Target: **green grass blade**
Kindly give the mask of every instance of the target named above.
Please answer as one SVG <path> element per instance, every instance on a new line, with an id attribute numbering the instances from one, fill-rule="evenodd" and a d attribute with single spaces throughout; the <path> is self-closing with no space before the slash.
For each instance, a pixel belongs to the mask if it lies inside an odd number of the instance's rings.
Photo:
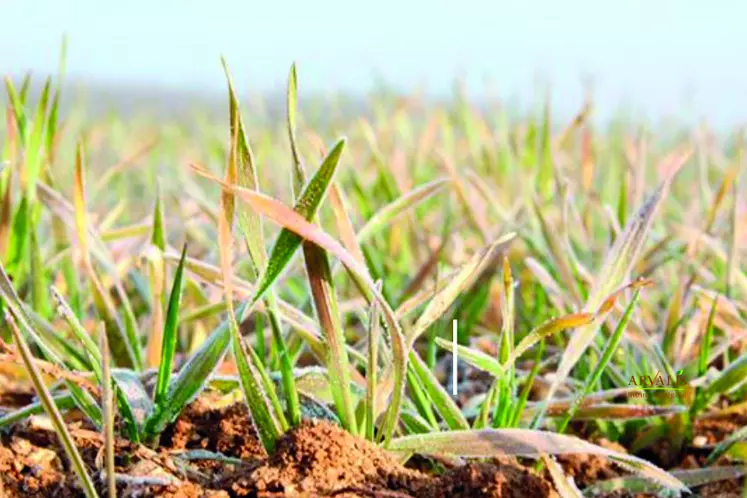
<path id="1" fill-rule="evenodd" d="M 157 191 L 153 214 L 153 220 L 151 238 L 151 243 L 156 247 L 162 251 L 166 251 L 166 232 L 162 201 L 159 187 Z"/>
<path id="2" fill-rule="evenodd" d="M 320 167 L 299 196 L 294 210 L 309 221 L 313 219 L 334 177 L 342 151 L 345 145 L 345 140 L 341 139 L 331 150 Z M 260 278 L 253 300 L 258 301 L 281 274 L 301 244 L 302 238 L 293 232 L 284 228 L 279 235 L 271 251 L 267 265 Z"/>
<path id="3" fill-rule="evenodd" d="M 43 144 L 44 146 L 44 134 L 47 117 L 47 109 L 51 84 L 51 78 L 47 78 L 42 90 L 33 119 L 26 149 L 25 166 L 24 170 L 26 194 L 33 203 L 36 193 L 36 183 L 42 170 L 44 155 Z"/>
<path id="4" fill-rule="evenodd" d="M 494 259 L 496 252 L 507 245 L 516 235 L 511 233 L 501 237 L 474 255 L 449 282 L 449 283 L 432 298 L 414 325 L 407 338 L 410 345 L 431 325 L 440 318 L 457 298 L 476 281 L 479 276 L 487 269 Z"/>
<path id="5" fill-rule="evenodd" d="M 228 322 L 224 321 L 216 329 L 212 331 L 196 352 L 190 357 L 170 383 L 165 402 L 162 408 L 155 409 L 145 424 L 145 432 L 151 436 L 155 436 L 161 432 L 178 416 L 182 409 L 202 391 L 207 380 L 225 355 L 230 344 L 231 337 Z M 246 309 L 248 303 L 244 303 L 236 311 L 236 316 L 241 317 Z"/>
<path id="6" fill-rule="evenodd" d="M 357 239 L 359 243 L 363 243 L 381 231 L 388 225 L 406 213 L 429 199 L 449 183 L 449 179 L 441 178 L 419 186 L 409 192 L 404 194 L 391 203 L 376 212 L 357 233 Z"/>
<path id="7" fill-rule="evenodd" d="M 563 433 L 583 401 L 596 385 L 600 378 L 604 370 L 614 354 L 621 340 L 626 327 L 632 316 L 633 310 L 638 301 L 641 289 L 637 289 L 626 309 L 615 330 L 608 339 L 604 347 L 601 357 L 590 376 L 588 376 L 581 391 L 579 393 L 565 416 L 560 423 L 557 429 L 557 433 Z"/>
<path id="8" fill-rule="evenodd" d="M 532 367 L 523 387 L 512 413 L 512 416 L 510 426 L 517 427 L 523 415 L 529 395 L 531 391 L 542 364 L 541 360 L 545 350 L 545 341 L 541 340 L 537 349 Z"/>
<path id="9" fill-rule="evenodd" d="M 293 179 L 295 190 L 300 191 L 305 182 L 305 175 L 300 154 L 298 148 L 296 134 L 296 119 L 298 94 L 297 85 L 297 74 L 295 62 L 290 69 L 288 80 L 288 85 L 286 97 L 287 121 L 288 134 L 292 156 L 293 164 Z"/>
<path id="10" fill-rule="evenodd" d="M 465 346 L 457 345 L 456 349 L 459 359 L 481 370 L 489 373 L 496 377 L 502 376 L 504 372 L 502 364 L 497 360 L 491 356 L 479 350 Z M 454 353 L 454 346 L 453 342 L 436 336 L 435 340 L 438 345 L 449 352 Z"/>
<path id="11" fill-rule="evenodd" d="M 2 298 L 3 306 L 6 311 L 9 309 L 20 324 L 22 329 L 31 337 L 33 341 L 41 350 L 45 357 L 52 360 L 61 365 L 64 364 L 58 354 L 40 336 L 31 325 L 33 320 L 26 311 L 23 303 L 13 287 L 12 281 L 8 275 L 2 263 L 0 263 L 0 295 Z"/>
<path id="12" fill-rule="evenodd" d="M 47 291 L 46 292 L 47 285 L 42 256 L 35 229 L 30 232 L 29 244 L 31 291 L 31 300 L 33 309 L 44 318 L 49 318 L 50 314 L 50 310 Z"/>
<path id="13" fill-rule="evenodd" d="M 22 102 L 21 97 L 17 92 L 9 76 L 5 76 L 5 82 L 6 90 L 10 107 L 11 108 L 19 138 L 21 143 L 26 143 L 26 119 L 23 100 Z"/>
<path id="14" fill-rule="evenodd" d="M 410 365 L 422 382 L 432 401 L 434 406 L 446 423 L 448 427 L 454 430 L 465 429 L 469 429 L 469 424 L 459 408 L 449 395 L 441 385 L 433 373 L 430 371 L 425 363 L 414 350 L 410 350 Z"/>
<path id="15" fill-rule="evenodd" d="M 69 305 L 58 290 L 53 286 L 50 291 L 55 302 L 58 315 L 64 319 L 69 325 L 74 337 L 83 345 L 85 351 L 93 361 L 92 364 L 96 365 L 101 363 L 100 351 L 90 334 L 85 330 Z"/>
<path id="16" fill-rule="evenodd" d="M 145 359 L 147 368 L 157 368 L 160 364 L 164 332 L 164 317 L 166 286 L 166 273 L 164 256 L 166 249 L 166 240 L 165 227 L 160 189 L 160 184 L 156 184 L 156 198 L 154 206 L 150 245 L 145 252 L 145 258 L 148 263 L 148 271 L 152 312 L 151 324 L 152 328 L 151 334 L 147 339 Z"/>
<path id="17" fill-rule="evenodd" d="M 23 265 L 26 259 L 26 247 L 28 239 L 28 234 L 32 225 L 30 209 L 30 205 L 27 197 L 23 196 L 13 216 L 10 238 L 6 256 L 7 268 L 11 275 L 17 278 L 20 278 Z"/>
<path id="18" fill-rule="evenodd" d="M 33 415 L 43 413 L 45 409 L 42 401 L 37 401 L 16 410 L 4 414 L 0 419 L 0 430 L 27 419 Z M 58 409 L 63 410 L 74 408 L 76 404 L 72 395 L 68 393 L 54 395 L 52 398 Z"/>
<path id="19" fill-rule="evenodd" d="M 171 376 L 178 335 L 178 318 L 183 285 L 184 262 L 186 255 L 187 245 L 185 244 L 183 248 L 181 258 L 177 268 L 170 294 L 163 334 L 163 341 L 161 349 L 161 358 L 159 364 L 157 380 L 154 395 L 154 401 L 155 405 L 159 406 L 166 402 L 166 396 Z"/>
<path id="20" fill-rule="evenodd" d="M 107 493 L 109 498 L 116 498 L 115 468 L 114 463 L 115 452 L 114 445 L 114 430 L 115 418 L 113 398 L 110 359 L 110 355 L 106 338 L 105 326 L 102 322 L 99 332 L 99 349 L 101 354 L 102 388 L 103 428 L 105 472 L 107 487 Z"/>
<path id="21" fill-rule="evenodd" d="M 62 81 L 64 79 L 67 51 L 67 37 L 63 35 L 60 52 L 59 65 L 57 80 L 55 86 L 54 96 L 51 103 L 49 115 L 46 128 L 46 147 L 49 163 L 54 165 L 55 161 L 55 155 L 56 149 L 55 145 L 57 138 L 57 128 L 59 117 L 59 109 Z"/>
<path id="22" fill-rule="evenodd" d="M 743 353 L 738 359 L 734 361 L 726 368 L 720 372 L 717 376 L 707 387 L 705 391 L 705 395 L 706 399 L 711 399 L 720 394 L 724 394 L 741 385 L 747 380 L 747 353 Z"/>
<path id="23" fill-rule="evenodd" d="M 712 344 L 714 321 L 718 303 L 718 295 L 713 299 L 707 322 L 705 333 L 699 354 L 698 371 L 698 377 L 705 375 L 708 365 Z"/>
<path id="24" fill-rule="evenodd" d="M 498 377 L 498 401 L 493 419 L 493 427 L 503 427 L 507 425 L 510 411 L 510 406 L 513 402 L 515 386 L 515 371 L 513 363 L 509 364 L 508 362 L 513 350 L 514 342 L 515 301 L 514 292 L 514 282 L 507 257 L 503 259 L 503 300 L 501 304 L 502 322 L 502 328 L 499 347 L 499 356 L 502 363 L 507 366 L 506 372 Z"/>

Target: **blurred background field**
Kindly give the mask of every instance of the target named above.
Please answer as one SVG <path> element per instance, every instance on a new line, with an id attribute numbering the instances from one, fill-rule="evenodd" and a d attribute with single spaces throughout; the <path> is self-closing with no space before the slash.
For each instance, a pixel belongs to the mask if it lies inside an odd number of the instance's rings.
<path id="1" fill-rule="evenodd" d="M 742 489 L 747 383 L 747 304 L 745 171 L 747 69 L 739 62 L 747 47 L 740 23 L 747 9 L 735 1 L 712 6 L 666 0 L 603 6 L 589 1 L 463 2 L 459 5 L 383 2 L 357 10 L 347 3 L 275 4 L 140 2 L 105 9 L 94 2 L 46 3 L 33 9 L 17 3 L 2 6 L 0 72 L 6 75 L 0 138 L 0 246 L 2 303 L 20 323 L 37 356 L 74 379 L 52 385 L 55 396 L 85 412 L 90 428 L 100 430 L 112 413 L 73 381 L 108 385 L 96 360 L 106 348 L 90 343 L 98 320 L 104 320 L 116 374 L 136 388 L 116 400 L 122 423 L 117 437 L 154 443 L 202 391 L 244 396 L 267 451 L 296 423 L 296 388 L 348 431 L 388 448 L 390 443 L 419 451 L 436 444 L 460 446 L 450 430 L 483 429 L 545 429 L 558 434 L 526 432 L 535 457 L 563 431 L 596 443 L 602 437 L 647 460 L 635 470 L 671 488 L 700 479 L 684 471 L 718 462 L 729 468 L 726 481 Z M 264 216 L 261 229 L 243 223 L 256 213 L 222 191 L 210 175 L 253 187 L 267 195 L 251 206 L 271 210 L 290 206 L 341 243 L 320 248 L 291 238 L 293 215 Z M 689 385 L 680 395 L 630 397 L 630 377 L 683 373 Z M 459 319 L 460 396 L 449 396 L 451 320 Z M 230 98 L 219 56 L 224 55 L 240 102 L 241 127 Z M 257 300 L 259 309 L 233 324 L 233 300 Z M 3 411 L 0 428 L 11 427 L 25 412 Z M 3 357 L 21 365 L 20 353 L 3 346 Z M 5 320 L 1 332 L 9 344 L 14 322 Z M 144 405 L 144 422 L 126 410 Z"/>

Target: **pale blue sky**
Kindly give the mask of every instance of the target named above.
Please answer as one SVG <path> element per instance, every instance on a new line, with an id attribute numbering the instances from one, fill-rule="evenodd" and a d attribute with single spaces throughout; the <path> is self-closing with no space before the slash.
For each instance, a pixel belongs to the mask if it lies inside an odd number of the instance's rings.
<path id="1" fill-rule="evenodd" d="M 538 80 L 552 83 L 553 101 L 564 110 L 576 108 L 582 98 L 584 76 L 593 76 L 596 98 L 604 111 L 630 104 L 654 117 L 669 115 L 692 118 L 704 114 L 717 123 L 739 124 L 747 120 L 747 2 L 735 0 L 598 0 L 428 1 L 382 0 L 367 2 L 332 0 L 298 1 L 176 1 L 136 0 L 118 3 L 90 0 L 0 0 L 0 74 L 16 74 L 28 69 L 43 73 L 55 70 L 60 34 L 69 33 L 69 74 L 77 79 L 91 78 L 101 82 L 153 84 L 190 89 L 222 90 L 224 84 L 217 56 L 222 53 L 227 57 L 238 86 L 263 90 L 283 87 L 290 62 L 298 61 L 302 90 L 341 89 L 356 92 L 371 88 L 376 74 L 400 88 L 413 88 L 424 83 L 432 93 L 448 92 L 455 75 L 465 75 L 476 98 L 484 94 L 483 80 L 488 77 L 496 94 L 531 102 Z"/>

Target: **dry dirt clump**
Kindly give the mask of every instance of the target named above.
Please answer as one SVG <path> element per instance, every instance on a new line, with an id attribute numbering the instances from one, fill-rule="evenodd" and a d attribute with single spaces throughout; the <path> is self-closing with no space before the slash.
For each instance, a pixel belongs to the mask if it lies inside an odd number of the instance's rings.
<path id="1" fill-rule="evenodd" d="M 387 453 L 366 441 L 353 437 L 335 425 L 325 422 L 308 422 L 291 431 L 280 440 L 275 452 L 267 461 L 240 477 L 231 479 L 230 491 L 237 496 L 333 496 L 426 497 L 475 497 L 502 498 L 534 496 L 539 497 L 556 497 L 551 484 L 528 469 L 516 465 L 490 464 L 471 464 L 453 469 L 440 476 L 429 475 L 422 472 L 405 468 Z"/>
<path id="2" fill-rule="evenodd" d="M 324 421 L 306 421 L 280 438 L 269 457 L 259 442 L 245 405 L 241 403 L 222 405 L 207 393 L 191 404 L 163 434 L 157 447 L 151 449 L 121 440 L 116 441 L 116 471 L 119 475 L 117 490 L 120 498 L 149 497 L 187 498 L 290 497 L 473 498 L 558 498 L 547 472 L 537 474 L 530 463 L 507 457 L 485 461 L 475 461 L 459 466 L 444 462 L 440 465 L 418 465 L 417 469 L 405 467 L 394 456 L 369 442 L 351 435 L 335 424 Z M 83 496 L 56 435 L 45 417 L 33 417 L 0 434 L 0 497 L 44 498 L 48 497 L 75 498 Z M 556 459 L 581 488 L 593 483 L 621 475 L 621 471 L 600 456 L 564 455 Z M 69 427 L 101 495 L 105 495 L 100 469 L 103 442 L 100 434 L 80 422 L 69 422 Z M 703 486 L 697 489 L 700 496 L 725 498 L 741 496 L 741 481 L 733 480 Z M 690 455 L 678 466 L 684 468 L 702 467 L 701 456 Z M 624 453 L 620 445 L 603 440 L 594 440 L 598 444 Z M 212 452 L 199 460 L 186 458 L 185 452 Z M 616 492 L 608 496 L 641 498 L 650 495 Z M 704 429 L 714 430 L 715 423 L 710 421 Z M 429 459 L 415 458 L 412 463 L 425 462 Z"/>

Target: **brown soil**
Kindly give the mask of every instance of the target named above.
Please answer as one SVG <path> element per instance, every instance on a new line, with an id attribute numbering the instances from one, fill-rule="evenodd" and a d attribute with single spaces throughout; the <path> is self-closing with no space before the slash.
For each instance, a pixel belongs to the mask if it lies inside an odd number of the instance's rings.
<path id="1" fill-rule="evenodd" d="M 558 462 L 563 468 L 567 476 L 572 477 L 578 487 L 582 489 L 587 486 L 599 481 L 610 479 L 622 475 L 619 469 L 607 459 L 597 455 L 579 454 L 572 454 L 570 455 L 558 455 L 556 458 Z M 623 453 L 627 453 L 626 449 L 617 443 L 610 442 L 605 439 L 592 440 L 592 442 L 606 448 Z"/>
<path id="2" fill-rule="evenodd" d="M 241 403 L 219 408 L 212 397 L 204 397 L 191 404 L 171 427 L 162 435 L 158 452 L 117 440 L 115 470 L 126 478 L 117 484 L 119 497 L 218 498 L 241 497 L 313 497 L 317 496 L 354 497 L 422 497 L 435 498 L 458 497 L 515 498 L 529 496 L 557 498 L 550 481 L 515 462 L 475 463 L 447 470 L 441 476 L 404 467 L 389 454 L 327 422 L 307 421 L 281 438 L 273 454 L 268 457 L 258 441 L 245 406 Z M 83 496 L 57 438 L 46 418 L 33 417 L 0 437 L 0 497 L 50 497 L 70 498 Z M 103 442 L 99 434 L 77 422 L 68 426 L 102 496 L 106 490 L 99 478 Z M 237 465 L 220 460 L 187 461 L 178 457 L 187 450 L 206 450 L 242 460 L 246 465 Z"/>
<path id="3" fill-rule="evenodd" d="M 747 411 L 744 411 L 735 413 L 708 418 L 703 418 L 695 422 L 694 432 L 698 435 L 705 436 L 707 444 L 715 444 L 724 439 L 736 430 L 747 425 Z"/>
<path id="4" fill-rule="evenodd" d="M 246 408 L 242 403 L 220 406 L 215 397 L 205 395 L 190 405 L 162 436 L 157 451 L 117 440 L 116 472 L 124 477 L 117 485 L 119 497 L 220 498 L 247 497 L 353 497 L 412 498 L 483 497 L 489 498 L 558 497 L 546 473 L 538 474 L 531 469 L 531 462 L 524 464 L 510 458 L 452 466 L 447 464 L 419 465 L 417 469 L 405 467 L 389 454 L 327 422 L 307 421 L 280 439 L 273 454 L 268 457 L 258 441 Z M 0 436 L 0 497 L 54 497 L 69 498 L 83 496 L 56 436 L 45 417 L 33 417 Z M 592 456 L 559 456 L 559 462 L 580 487 L 621 474 L 607 460 Z M 102 497 L 106 491 L 99 477 L 102 448 L 101 436 L 81 422 L 71 422 L 69 427 Z M 699 487 L 699 496 L 724 498 L 741 495 L 741 485 L 736 480 Z M 201 460 L 187 460 L 183 454 L 191 450 L 204 450 L 242 461 L 238 463 L 204 454 Z M 693 467 L 703 465 L 699 458 L 693 457 L 681 465 Z M 623 452 L 623 447 L 598 439 L 597 443 Z M 710 420 L 706 425 L 715 431 Z"/>
<path id="5" fill-rule="evenodd" d="M 267 454 L 257 438 L 255 430 L 249 420 L 248 408 L 242 403 L 236 403 L 220 409 L 215 408 L 215 399 L 207 395 L 200 398 L 188 406 L 176 421 L 161 435 L 160 447 L 175 450 L 200 449 L 212 451 L 244 460 L 248 463 L 266 458 Z"/>

